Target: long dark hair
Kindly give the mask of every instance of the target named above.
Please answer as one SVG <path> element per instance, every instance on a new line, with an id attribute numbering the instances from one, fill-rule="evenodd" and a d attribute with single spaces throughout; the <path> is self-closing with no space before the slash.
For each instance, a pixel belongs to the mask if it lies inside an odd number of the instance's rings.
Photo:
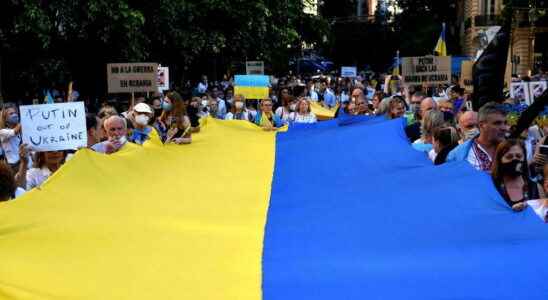
<path id="1" fill-rule="evenodd" d="M 503 175 L 501 171 L 502 159 L 505 154 L 514 146 L 518 146 L 522 149 L 524 156 L 522 166 L 522 175 L 526 184 L 527 184 L 528 180 L 528 171 L 526 159 L 526 150 L 524 145 L 522 141 L 518 139 L 508 139 L 498 145 L 492 167 L 492 172 L 491 174 L 495 182 L 498 184 L 502 183 L 503 179 Z"/>

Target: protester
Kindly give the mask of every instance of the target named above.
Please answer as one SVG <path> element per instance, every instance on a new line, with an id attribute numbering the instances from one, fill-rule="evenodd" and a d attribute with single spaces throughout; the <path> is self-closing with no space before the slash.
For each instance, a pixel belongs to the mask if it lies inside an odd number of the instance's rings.
<path id="1" fill-rule="evenodd" d="M 433 138 L 434 130 L 443 126 L 444 124 L 444 120 L 443 113 L 437 110 L 429 110 L 424 116 L 421 123 L 421 138 L 417 140 L 412 144 L 413 148 L 419 151 L 425 152 L 429 153 L 429 157 L 433 160 L 432 156 L 433 158 L 436 155 L 430 151 L 433 150 Z"/>
<path id="2" fill-rule="evenodd" d="M 129 137 L 129 141 L 136 144 L 142 145 L 153 137 L 158 138 L 158 136 L 154 128 L 149 125 L 153 116 L 153 112 L 151 108 L 147 104 L 143 103 L 139 103 L 133 108 L 132 119 L 134 122 L 134 127 Z"/>
<path id="3" fill-rule="evenodd" d="M 239 94 L 235 96 L 234 97 L 233 105 L 230 112 L 226 115 L 225 119 L 228 120 L 244 120 L 248 121 L 251 120 L 250 115 L 246 108 L 245 107 L 245 98 L 243 95 Z"/>
<path id="4" fill-rule="evenodd" d="M 479 133 L 478 122 L 478 114 L 473 111 L 468 111 L 461 114 L 458 120 L 458 128 L 459 134 L 461 138 L 458 144 L 461 144 L 476 137 Z"/>
<path id="5" fill-rule="evenodd" d="M 204 94 L 207 92 L 208 88 L 208 80 L 206 75 L 203 75 L 200 82 L 199 83 L 197 87 L 197 92 L 200 94 Z"/>
<path id="6" fill-rule="evenodd" d="M 261 110 L 257 112 L 254 123 L 258 125 L 264 129 L 264 130 L 271 131 L 275 130 L 280 127 L 283 126 L 283 122 L 277 115 L 272 112 L 272 107 L 273 105 L 271 99 L 263 99 L 260 104 Z"/>
<path id="7" fill-rule="evenodd" d="M 314 113 L 312 113 L 309 101 L 304 98 L 301 98 L 297 103 L 297 108 L 295 112 L 292 112 L 289 118 L 291 122 L 291 123 L 295 123 L 312 124 L 317 122 L 317 119 Z"/>
<path id="8" fill-rule="evenodd" d="M 7 201 L 13 199 L 24 193 L 23 189 L 17 187 L 16 182 L 12 168 L 6 163 L 0 160 L 0 202 Z"/>
<path id="9" fill-rule="evenodd" d="M 482 171 L 490 172 L 497 147 L 501 142 L 505 140 L 506 135 L 509 131 L 506 118 L 506 110 L 500 105 L 493 102 L 485 104 L 479 111 L 478 116 L 480 135 L 456 147 L 448 156 L 447 161 L 468 161 L 475 169 Z"/>
<path id="10" fill-rule="evenodd" d="M 377 115 L 379 115 L 378 111 L 382 100 L 384 99 L 384 95 L 382 92 L 378 91 L 377 93 L 376 91 L 372 99 L 372 104 L 374 112 Z"/>
<path id="11" fill-rule="evenodd" d="M 394 96 L 389 102 L 389 106 L 387 116 L 388 119 L 394 119 L 399 118 L 404 116 L 405 112 L 405 102 L 403 98 L 398 96 Z"/>
<path id="12" fill-rule="evenodd" d="M 99 138 L 99 132 L 98 127 L 97 129 L 98 123 L 96 117 L 92 114 L 87 114 L 86 117 L 87 140 L 87 148 L 91 148 L 92 146 L 100 141 Z"/>
<path id="13" fill-rule="evenodd" d="M 191 144 L 191 132 L 192 130 L 190 120 L 186 113 L 186 109 L 184 103 L 180 94 L 176 92 L 170 92 L 164 99 L 164 103 L 162 104 L 163 110 L 162 114 L 155 123 L 154 126 L 160 135 L 161 140 L 165 143 L 186 144 Z"/>
<path id="14" fill-rule="evenodd" d="M 281 106 L 278 107 L 275 111 L 276 116 L 280 119 L 285 123 L 288 123 L 290 114 L 296 110 L 296 101 L 295 101 L 293 96 L 289 94 L 289 92 L 287 88 L 283 88 L 281 92 L 280 98 L 281 102 Z"/>
<path id="15" fill-rule="evenodd" d="M 36 159 L 34 163 L 34 168 L 29 169 L 26 173 L 26 190 L 29 190 L 38 187 L 48 178 L 61 167 L 65 160 L 66 156 L 65 152 L 61 151 L 50 151 L 48 152 L 38 152 L 36 155 Z"/>
<path id="16" fill-rule="evenodd" d="M 223 93 L 219 91 L 217 87 L 214 87 L 212 90 L 211 97 L 216 100 L 218 109 L 217 110 L 217 118 L 222 119 L 226 116 L 227 110 L 227 105 L 226 101 L 220 96 L 223 96 Z"/>
<path id="17" fill-rule="evenodd" d="M 435 103 L 431 98 L 425 98 L 424 94 L 420 92 L 415 92 L 411 98 L 410 110 L 414 114 L 412 123 L 406 126 L 405 131 L 406 134 L 411 143 L 415 142 L 416 140 L 420 139 L 421 135 L 421 125 L 423 113 L 423 101 L 424 103 L 425 112 L 433 108 Z"/>
<path id="18" fill-rule="evenodd" d="M 7 162 L 14 172 L 16 172 L 18 168 L 18 164 L 20 160 L 19 153 L 19 146 L 21 143 L 21 127 L 18 110 L 16 105 L 12 103 L 6 103 L 3 108 L 0 115 L 0 146 Z"/>
<path id="19" fill-rule="evenodd" d="M 332 108 L 336 106 L 337 102 L 336 101 L 336 97 L 331 89 L 329 89 L 328 84 L 326 80 L 322 80 L 320 84 L 320 92 L 318 95 L 318 101 L 328 108 Z"/>
<path id="20" fill-rule="evenodd" d="M 447 156 L 458 144 L 458 133 L 454 127 L 446 126 L 448 127 L 443 127 L 435 128 L 433 132 L 432 140 L 433 148 L 433 153 L 435 153 L 434 162 L 435 165 L 439 165 L 445 163 Z"/>
<path id="21" fill-rule="evenodd" d="M 495 185 L 503 198 L 514 211 L 521 211 L 525 209 L 527 205 L 527 201 L 539 198 L 537 187 L 535 183 L 529 179 L 527 164 L 525 158 L 525 149 L 523 143 L 514 139 L 510 139 L 500 143 L 497 147 L 492 167 L 492 178 Z"/>
<path id="22" fill-rule="evenodd" d="M 102 142 L 96 144 L 91 147 L 91 149 L 99 153 L 112 154 L 118 151 L 126 144 L 127 140 L 127 123 L 126 119 L 119 116 L 109 116 L 104 122 L 103 126 L 106 133 L 106 140 Z"/>

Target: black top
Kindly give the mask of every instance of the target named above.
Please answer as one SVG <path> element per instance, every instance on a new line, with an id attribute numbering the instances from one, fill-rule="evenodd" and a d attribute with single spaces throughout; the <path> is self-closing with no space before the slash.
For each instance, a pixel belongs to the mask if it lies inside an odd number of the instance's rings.
<path id="1" fill-rule="evenodd" d="M 518 201 L 512 201 L 507 191 L 505 185 L 501 182 L 497 182 L 493 177 L 493 181 L 498 191 L 503 198 L 510 207 L 516 204 L 530 200 L 538 199 L 540 198 L 537 186 L 535 182 L 528 178 L 527 178 L 523 193 L 523 198 Z"/>
<path id="2" fill-rule="evenodd" d="M 407 136 L 411 143 L 415 142 L 416 140 L 420 139 L 421 135 L 421 123 L 419 122 L 415 122 L 417 123 L 414 123 L 405 127 L 405 132 Z"/>

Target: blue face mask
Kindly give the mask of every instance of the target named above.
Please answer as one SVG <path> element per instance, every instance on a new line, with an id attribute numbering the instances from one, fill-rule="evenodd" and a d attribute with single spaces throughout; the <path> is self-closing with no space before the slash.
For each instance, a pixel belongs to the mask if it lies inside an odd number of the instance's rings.
<path id="1" fill-rule="evenodd" d="M 11 125 L 14 125 L 19 123 L 19 116 L 17 114 L 13 114 L 9 116 L 6 120 L 7 123 Z"/>
<path id="2" fill-rule="evenodd" d="M 163 102 L 162 101 L 162 105 L 161 105 L 163 110 L 166 111 L 171 111 L 173 107 L 171 103 Z"/>

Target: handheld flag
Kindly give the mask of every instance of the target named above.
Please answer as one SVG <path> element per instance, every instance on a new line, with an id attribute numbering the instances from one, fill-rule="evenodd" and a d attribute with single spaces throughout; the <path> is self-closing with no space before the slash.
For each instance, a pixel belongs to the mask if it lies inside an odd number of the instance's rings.
<path id="1" fill-rule="evenodd" d="M 55 103 L 54 102 L 54 100 L 49 90 L 46 90 L 44 99 L 44 103 L 49 104 Z"/>
<path id="2" fill-rule="evenodd" d="M 446 37 L 445 35 L 446 31 L 446 25 L 444 22 L 442 25 L 442 31 L 435 48 L 434 51 L 439 56 L 447 56 L 447 52 Z"/>
<path id="3" fill-rule="evenodd" d="M 400 64 L 401 66 L 400 58 L 400 54 L 399 50 L 398 50 L 394 61 L 392 75 L 397 76 L 401 75 L 400 74 Z"/>

